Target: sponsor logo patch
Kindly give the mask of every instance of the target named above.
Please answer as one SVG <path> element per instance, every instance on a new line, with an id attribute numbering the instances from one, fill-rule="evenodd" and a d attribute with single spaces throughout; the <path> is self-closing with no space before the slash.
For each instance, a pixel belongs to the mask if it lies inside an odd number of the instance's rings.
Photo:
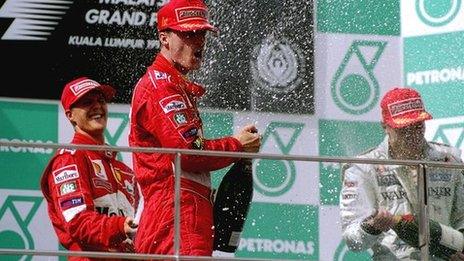
<path id="1" fill-rule="evenodd" d="M 165 113 L 168 113 L 172 111 L 177 111 L 182 110 L 187 108 L 185 101 L 182 97 L 183 96 L 176 94 L 178 95 L 173 95 L 165 98 L 163 99 L 159 102 L 161 107 Z"/>
<path id="2" fill-rule="evenodd" d="M 347 187 L 357 187 L 358 185 L 359 184 L 355 181 L 344 181 L 344 186 Z"/>
<path id="3" fill-rule="evenodd" d="M 178 113 L 174 114 L 173 118 L 174 122 L 177 125 L 175 126 L 179 126 L 187 124 L 188 120 L 187 121 L 187 116 L 186 114 L 181 112 L 182 113 Z"/>
<path id="4" fill-rule="evenodd" d="M 407 194 L 405 191 L 401 190 L 397 191 L 393 191 L 381 192 L 381 194 L 384 200 L 392 200 L 407 199 Z"/>
<path id="5" fill-rule="evenodd" d="M 108 180 L 108 178 L 105 169 L 101 160 L 92 160 L 92 164 L 94 169 L 95 175 L 99 178 L 104 180 Z"/>
<path id="6" fill-rule="evenodd" d="M 69 181 L 71 182 L 67 182 L 61 185 L 59 191 L 60 189 L 60 195 L 62 196 L 77 191 L 78 187 L 78 185 L 76 181 Z"/>
<path id="7" fill-rule="evenodd" d="M 428 173 L 430 181 L 435 182 L 441 181 L 444 182 L 449 182 L 451 179 L 452 174 L 448 173 Z"/>
<path id="8" fill-rule="evenodd" d="M 81 81 L 72 85 L 70 88 L 73 93 L 75 96 L 79 96 L 80 94 L 88 89 L 91 89 L 100 86 L 100 84 L 95 81 L 88 79 Z"/>
<path id="9" fill-rule="evenodd" d="M 127 180 L 125 180 L 124 183 L 124 187 L 127 191 L 129 194 L 134 195 L 135 191 L 133 183 L 132 183 Z"/>
<path id="10" fill-rule="evenodd" d="M 451 188 L 449 187 L 441 186 L 443 187 L 437 186 L 439 187 L 429 187 L 428 190 L 428 196 L 431 197 L 438 199 L 439 199 L 442 197 L 451 197 Z"/>
<path id="11" fill-rule="evenodd" d="M 157 80 L 166 79 L 168 78 L 167 74 L 165 72 L 161 72 L 156 70 L 154 70 L 155 79 Z"/>
<path id="12" fill-rule="evenodd" d="M 79 175 L 78 170 L 76 165 L 69 165 L 54 171 L 53 174 L 54 178 L 54 182 L 55 184 L 59 184 L 69 180 L 71 180 L 79 178 Z"/>
<path id="13" fill-rule="evenodd" d="M 200 19 L 204 20 L 207 19 L 207 11 L 204 9 L 202 8 L 189 7 L 185 8 L 180 8 L 176 9 L 177 21 L 180 21 L 192 19 Z"/>
<path id="14" fill-rule="evenodd" d="M 379 186 L 385 186 L 400 185 L 400 183 L 396 176 L 393 174 L 388 174 L 386 175 L 377 175 L 376 178 Z"/>
<path id="15" fill-rule="evenodd" d="M 198 129 L 195 127 L 193 127 L 182 133 L 182 136 L 186 139 L 196 136 L 198 133 Z"/>
<path id="16" fill-rule="evenodd" d="M 60 200 L 60 206 L 63 211 L 74 207 L 79 206 L 84 204 L 84 199 L 82 195 L 79 196 L 71 198 L 68 198 Z"/>
<path id="17" fill-rule="evenodd" d="M 204 146 L 204 142 L 203 138 L 199 137 L 193 142 L 192 147 L 193 149 L 202 150 L 203 150 Z"/>
<path id="18" fill-rule="evenodd" d="M 358 195 L 356 194 L 342 194 L 342 199 L 346 200 L 351 199 L 357 199 L 358 197 Z"/>
<path id="19" fill-rule="evenodd" d="M 392 117 L 393 117 L 406 113 L 414 111 L 423 111 L 424 107 L 420 98 L 413 98 L 415 99 L 410 99 L 401 101 L 391 104 L 388 105 L 389 110 Z"/>
<path id="20" fill-rule="evenodd" d="M 101 188 L 107 190 L 108 192 L 112 192 L 112 186 L 110 182 L 97 178 L 93 178 L 92 180 L 93 186 L 97 188 Z"/>

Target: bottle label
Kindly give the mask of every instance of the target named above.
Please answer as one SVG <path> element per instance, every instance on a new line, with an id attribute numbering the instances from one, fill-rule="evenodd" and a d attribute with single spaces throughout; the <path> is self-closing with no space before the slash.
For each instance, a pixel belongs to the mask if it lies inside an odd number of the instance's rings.
<path id="1" fill-rule="evenodd" d="M 450 227 L 440 224 L 441 230 L 442 228 L 442 233 L 441 237 L 440 244 L 449 248 L 460 252 L 463 250 L 464 246 L 464 235 L 460 232 Z"/>
<path id="2" fill-rule="evenodd" d="M 238 231 L 232 231 L 230 239 L 228 244 L 229 246 L 238 247 L 240 241 L 241 235 L 242 232 L 240 231 L 236 232 Z"/>

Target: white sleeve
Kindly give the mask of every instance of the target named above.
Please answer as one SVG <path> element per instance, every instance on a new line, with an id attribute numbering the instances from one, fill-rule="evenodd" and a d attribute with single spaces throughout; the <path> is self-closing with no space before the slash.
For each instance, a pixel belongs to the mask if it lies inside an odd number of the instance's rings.
<path id="1" fill-rule="evenodd" d="M 456 229 L 461 231 L 464 230 L 464 174 L 462 170 L 456 170 L 458 173 L 455 178 L 455 197 L 453 201 L 453 206 L 451 209 L 451 226 Z"/>
<path id="2" fill-rule="evenodd" d="M 340 209 L 342 225 L 342 234 L 345 241 L 350 250 L 355 251 L 364 251 L 372 247 L 381 234 L 377 235 L 369 234 L 361 228 L 361 224 L 364 219 L 373 213 L 377 207 L 377 198 L 373 184 L 374 181 L 369 181 L 369 177 L 366 169 L 366 165 L 349 165 L 346 168 L 342 168 L 342 178 L 343 176 L 342 188 L 340 196 Z"/>
<path id="3" fill-rule="evenodd" d="M 139 195 L 139 204 L 138 202 L 137 210 L 135 214 L 134 220 L 136 224 L 140 224 L 139 223 L 144 206 L 144 200 L 143 195 L 141 191 L 140 185 L 137 182 L 137 187 Z"/>

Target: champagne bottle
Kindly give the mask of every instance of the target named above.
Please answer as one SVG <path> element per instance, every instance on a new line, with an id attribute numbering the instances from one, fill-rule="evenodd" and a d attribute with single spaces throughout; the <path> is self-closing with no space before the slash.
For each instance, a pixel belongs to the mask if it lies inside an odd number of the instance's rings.
<path id="1" fill-rule="evenodd" d="M 239 245 L 241 235 L 252 199 L 253 193 L 252 159 L 241 159 L 231 167 L 222 180 L 217 191 L 214 206 L 214 220 L 215 232 L 213 249 L 225 252 L 234 253 Z"/>
<path id="2" fill-rule="evenodd" d="M 464 248 L 464 237 L 462 233 L 448 226 L 443 225 L 433 220 L 429 220 L 430 239 L 429 248 L 430 255 L 442 258 L 449 259 L 451 255 L 457 252 L 462 252 Z M 419 247 L 419 225 L 415 216 L 411 214 L 404 215 L 398 215 L 394 217 L 396 222 L 392 229 L 393 229 L 401 240 L 413 247 Z"/>

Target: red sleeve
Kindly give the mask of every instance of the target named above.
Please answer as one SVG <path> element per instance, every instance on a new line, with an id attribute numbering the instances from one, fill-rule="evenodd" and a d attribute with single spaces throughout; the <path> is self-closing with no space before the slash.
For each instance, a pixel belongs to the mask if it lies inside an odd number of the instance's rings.
<path id="1" fill-rule="evenodd" d="M 197 109 L 195 104 L 191 104 L 192 101 L 181 91 L 174 84 L 165 82 L 164 84 L 157 84 L 152 96 L 148 99 L 144 109 L 146 115 L 150 115 L 150 119 L 144 118 L 146 128 L 159 140 L 161 147 L 170 148 L 193 149 L 193 144 L 198 138 L 202 136 L 202 123 Z M 217 170 L 225 167 L 238 160 L 239 158 L 212 157 L 188 155 L 181 155 L 182 169 L 191 172 L 199 172 Z M 210 140 L 204 140 L 203 149 L 217 151 L 233 151 L 237 152 L 243 150 L 242 146 L 238 140 L 232 137 Z"/>
<path id="2" fill-rule="evenodd" d="M 47 178 L 47 184 L 43 184 L 45 180 L 42 181 L 42 189 L 47 199 L 53 207 L 50 211 L 54 212 L 49 215 L 59 219 L 53 221 L 56 230 L 64 231 L 75 242 L 80 245 L 83 250 L 101 250 L 105 251 L 116 248 L 126 237 L 124 230 L 124 225 L 125 217 L 117 216 L 108 217 L 95 211 L 93 200 L 95 196 L 92 191 L 90 183 L 90 178 L 93 172 L 91 168 L 90 162 L 83 153 L 76 152 L 75 154 L 65 153 L 54 159 L 50 166 L 50 170 L 46 172 Z"/>
<path id="3" fill-rule="evenodd" d="M 217 170 L 226 167 L 231 164 L 239 160 L 241 158 L 223 157 L 203 157 L 192 155 L 183 155 L 181 159 L 182 169 L 190 172 L 211 171 Z M 203 150 L 224 151 L 236 151 L 234 152 L 242 151 L 242 146 L 240 142 L 236 139 L 232 137 L 228 137 L 224 138 L 211 140 L 204 140 Z"/>

